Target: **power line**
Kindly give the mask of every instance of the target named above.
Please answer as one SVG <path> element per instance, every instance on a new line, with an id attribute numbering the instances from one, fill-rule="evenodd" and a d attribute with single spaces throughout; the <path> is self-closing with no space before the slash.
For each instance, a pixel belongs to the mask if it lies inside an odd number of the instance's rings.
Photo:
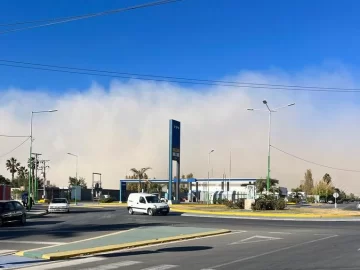
<path id="1" fill-rule="evenodd" d="M 8 135 L 0 134 L 0 137 L 4 137 L 15 138 L 22 138 L 20 137 L 26 138 L 24 137 L 28 138 L 31 136 L 22 136 L 12 135 Z"/>
<path id="2" fill-rule="evenodd" d="M 54 65 L 34 63 L 29 62 L 8 60 L 4 59 L 0 59 L 0 62 L 10 63 L 21 64 L 36 66 L 56 68 L 63 69 L 69 69 L 73 70 L 94 72 L 114 74 L 132 76 L 146 77 L 155 78 L 167 79 L 174 80 L 189 81 L 192 83 L 197 82 L 201 82 L 221 84 L 225 84 L 244 85 L 244 87 L 257 86 L 275 87 L 290 88 L 310 89 L 329 90 L 356 91 L 360 91 L 360 88 L 343 88 L 329 87 L 307 86 L 294 85 L 274 84 L 257 83 L 249 82 L 238 82 L 234 81 L 214 80 L 201 79 L 180 77 L 145 74 L 133 73 L 112 71 L 106 70 L 90 69 L 80 68 L 65 66 Z"/>
<path id="3" fill-rule="evenodd" d="M 0 156 L 0 158 L 2 158 L 7 155 L 19 148 L 21 146 L 31 138 L 28 136 L 29 137 L 16 147 L 8 152 Z"/>
<path id="4" fill-rule="evenodd" d="M 262 89 L 273 90 L 298 91 L 318 92 L 351 93 L 356 93 L 360 92 L 360 88 L 346 88 L 324 87 L 308 86 L 272 84 L 261 84 L 255 83 L 212 80 L 197 79 L 178 77 L 163 76 L 155 75 L 109 71 L 93 69 L 75 68 L 75 67 L 51 65 L 8 60 L 0 59 L 0 66 L 5 66 L 19 68 L 66 73 L 84 75 L 90 75 L 95 76 L 128 79 L 162 82 L 170 82 L 182 84 L 192 84 L 216 86 L 222 86 L 240 88 Z M 3 64 L 5 63 L 12 63 L 10 64 Z"/>
<path id="5" fill-rule="evenodd" d="M 285 154 L 295 158 L 303 161 L 309 163 L 319 166 L 331 169 L 342 171 L 353 172 L 360 173 L 360 171 L 358 170 L 348 169 L 338 168 L 330 166 L 325 165 L 311 161 L 304 159 L 295 155 L 289 153 L 276 147 L 272 145 L 269 146 Z"/>
<path id="6" fill-rule="evenodd" d="M 0 32 L 0 34 L 10 33 L 11 32 L 15 32 L 32 29 L 37 28 L 54 25 L 74 21 L 96 17 L 108 15 L 126 11 L 155 6 L 176 2 L 183 1 L 181 0 L 161 0 L 159 1 L 151 2 L 143 4 L 128 7 L 109 10 L 100 12 L 81 15 L 75 16 L 65 17 L 52 19 L 38 20 L 19 22 L 4 24 L 0 24 L 0 26 L 5 26 L 20 25 L 37 23 L 48 22 L 46 23 L 38 25 L 19 28 L 8 29 Z"/>

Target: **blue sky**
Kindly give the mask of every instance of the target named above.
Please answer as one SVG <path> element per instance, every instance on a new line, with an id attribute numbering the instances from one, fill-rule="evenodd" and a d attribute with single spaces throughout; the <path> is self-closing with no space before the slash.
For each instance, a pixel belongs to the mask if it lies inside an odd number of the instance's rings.
<path id="1" fill-rule="evenodd" d="M 360 112 L 359 94 L 299 93 L 250 89 L 241 91 L 237 88 L 180 85 L 143 82 L 120 82 L 105 78 L 19 69 L 0 66 L 0 134 L 29 134 L 30 111 L 57 108 L 59 112 L 48 115 L 38 115 L 34 121 L 35 150 L 51 161 L 50 180 L 59 185 L 66 185 L 68 176 L 73 174 L 73 161 L 65 153 L 74 152 L 79 154 L 80 175 L 90 180 L 92 171 L 102 171 L 107 186 L 117 187 L 117 180 L 125 176 L 129 168 L 151 166 L 154 178 L 167 177 L 168 119 L 180 120 L 182 124 L 182 174 L 192 172 L 198 177 L 206 177 L 207 155 L 209 147 L 216 149 L 214 157 L 214 176 L 221 177 L 228 164 L 229 149 L 233 150 L 233 177 L 258 177 L 266 175 L 267 163 L 267 115 L 247 112 L 246 108 L 263 106 L 261 102 L 266 97 L 273 108 L 296 101 L 296 105 L 278 114 L 273 118 L 272 144 L 285 151 L 315 162 L 335 167 L 353 169 L 360 163 L 358 136 L 360 129 L 358 125 Z M 208 79 L 228 79 L 248 82 L 308 85 L 339 87 L 360 87 L 359 73 L 360 19 L 357 13 L 360 5 L 359 1 L 290 1 L 184 0 L 182 2 L 21 32 L 0 35 L 0 59 L 136 73 Z M 78 15 L 144 3 L 146 0 L 87 0 L 35 1 L 3 0 L 0 4 L 0 24 L 4 23 Z M 272 173 L 287 186 L 296 187 L 307 168 L 312 168 L 316 181 L 329 171 L 336 182 L 359 193 L 360 185 L 357 174 L 333 171 L 297 160 L 273 150 Z M 23 146 L 2 159 L 16 156 L 23 164 L 28 156 L 28 147 Z M 1 139 L 0 147 L 5 154 L 19 144 L 19 140 Z M 9 175 L 5 167 L 0 165 L 0 174 Z M 11 86 L 19 89 L 10 92 Z M 75 88 L 83 93 L 74 93 Z"/>
<path id="2" fill-rule="evenodd" d="M 326 61 L 339 62 L 355 68 L 359 65 L 360 57 L 358 50 L 360 43 L 359 27 L 360 19 L 356 11 L 360 8 L 359 1 L 318 1 L 252 0 L 245 1 L 231 0 L 185 0 L 181 2 L 138 10 L 22 32 L 4 34 L 0 36 L 0 58 L 5 59 L 128 72 L 210 79 L 216 79 L 235 74 L 242 70 L 265 70 L 275 67 L 291 72 L 295 72 L 306 67 L 319 65 Z M 0 3 L 0 23 L 76 15 L 139 4 L 147 1 L 131 0 L 71 0 L 53 1 L 41 0 L 33 1 L 5 0 Z M 97 77 L 61 74 L 47 72 L 24 70 L 0 66 L 0 85 L 2 89 L 13 86 L 25 89 L 39 89 L 55 91 L 63 91 L 70 88 L 86 89 L 94 80 L 105 84 L 110 80 Z"/>

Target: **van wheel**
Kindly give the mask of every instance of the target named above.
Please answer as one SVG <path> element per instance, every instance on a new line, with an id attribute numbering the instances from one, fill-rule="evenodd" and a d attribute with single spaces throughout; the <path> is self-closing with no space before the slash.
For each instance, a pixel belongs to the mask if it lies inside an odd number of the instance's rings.
<path id="1" fill-rule="evenodd" d="M 131 207 L 129 208 L 128 209 L 128 213 L 131 215 L 135 214 L 134 213 L 133 209 Z"/>
<path id="2" fill-rule="evenodd" d="M 153 210 L 149 208 L 147 212 L 149 216 L 153 216 L 154 214 Z"/>

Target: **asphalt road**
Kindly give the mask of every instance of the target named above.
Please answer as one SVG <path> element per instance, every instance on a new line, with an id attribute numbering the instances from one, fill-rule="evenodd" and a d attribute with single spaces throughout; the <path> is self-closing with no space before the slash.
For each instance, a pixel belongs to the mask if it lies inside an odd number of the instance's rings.
<path id="1" fill-rule="evenodd" d="M 21 250 L 85 239 L 121 230 L 142 226 L 170 225 L 175 226 L 190 226 L 214 228 L 224 228 L 232 230 L 232 234 L 193 240 L 104 254 L 61 262 L 53 262 L 48 265 L 37 265 L 27 269 L 31 270 L 54 269 L 92 269 L 96 270 L 115 269 L 140 270 L 191 269 L 195 270 L 208 269 L 302 269 L 308 270 L 319 269 L 360 269 L 360 245 L 359 222 L 312 222 L 247 220 L 186 217 L 175 214 L 164 217 L 160 216 L 150 217 L 146 215 L 128 215 L 125 208 L 106 208 L 102 209 L 74 208 L 70 214 L 51 214 L 41 218 L 30 220 L 25 227 L 11 225 L 0 229 L 0 250 Z M 0 269 L 2 267 L 0 254 Z"/>

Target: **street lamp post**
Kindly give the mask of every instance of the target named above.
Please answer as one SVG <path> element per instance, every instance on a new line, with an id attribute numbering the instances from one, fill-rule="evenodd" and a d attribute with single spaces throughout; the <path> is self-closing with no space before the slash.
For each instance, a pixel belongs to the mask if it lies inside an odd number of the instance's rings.
<path id="1" fill-rule="evenodd" d="M 208 193 L 207 191 L 208 195 L 207 193 L 208 200 L 207 198 L 207 203 L 209 206 L 210 196 L 209 183 L 210 169 L 210 154 L 215 151 L 214 150 L 213 148 L 208 154 L 208 181 L 207 185 Z"/>
<path id="2" fill-rule="evenodd" d="M 269 113 L 269 118 L 268 137 L 268 149 L 267 168 L 267 194 L 269 194 L 270 186 L 270 158 L 271 140 L 271 121 L 272 113 L 276 112 L 280 109 L 288 107 L 295 105 L 295 103 L 293 103 L 283 106 L 274 109 L 270 109 L 266 100 L 263 100 L 263 104 L 265 105 L 267 109 L 266 109 Z M 246 110 L 253 111 L 264 111 L 261 109 L 254 109 L 250 108 Z"/>
<path id="3" fill-rule="evenodd" d="M 78 181 L 78 155 L 77 155 L 70 153 L 66 153 L 69 155 L 76 157 L 76 181 Z M 77 203 L 76 199 L 77 200 L 76 196 L 77 198 L 77 192 L 76 187 L 77 189 L 77 184 L 76 182 L 75 189 L 75 206 Z"/>
<path id="4" fill-rule="evenodd" d="M 28 185 L 29 185 L 28 190 L 30 196 L 31 190 L 31 185 L 32 167 L 31 161 L 32 159 L 32 152 L 33 134 L 33 118 L 34 114 L 45 113 L 50 113 L 58 111 L 56 110 L 49 110 L 45 111 L 32 111 L 31 116 L 31 124 L 30 141 L 30 158 L 29 162 L 30 162 L 29 174 L 29 178 Z M 34 190 L 34 187 L 33 188 Z"/>

